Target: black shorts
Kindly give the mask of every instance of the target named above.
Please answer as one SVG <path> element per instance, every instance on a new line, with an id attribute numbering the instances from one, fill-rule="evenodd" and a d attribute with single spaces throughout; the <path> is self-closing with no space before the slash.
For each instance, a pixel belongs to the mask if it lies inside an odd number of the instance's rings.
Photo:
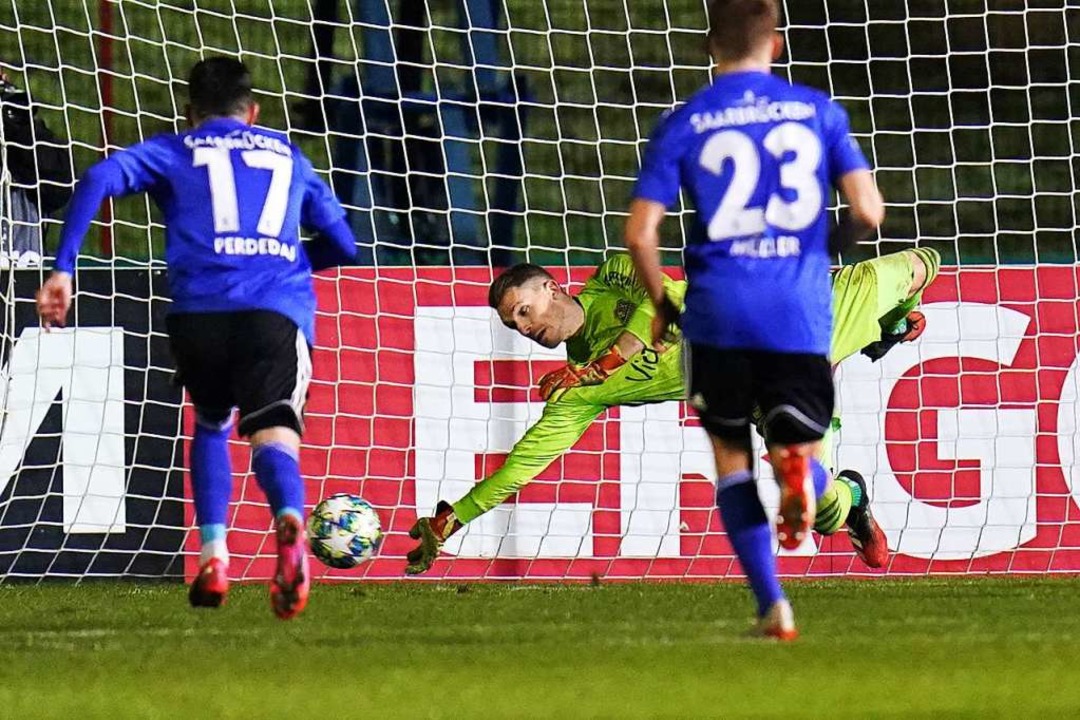
<path id="1" fill-rule="evenodd" d="M 303 334 L 292 320 L 276 312 L 260 310 L 216 313 L 194 313 L 172 314 L 165 318 L 170 344 L 177 368 L 176 380 L 187 389 L 201 421 L 216 424 L 226 422 L 235 406 L 240 410 L 239 434 L 246 437 L 259 430 L 279 426 L 291 428 L 301 434 L 303 429 L 302 413 L 312 372 L 310 349 Z"/>
<path id="2" fill-rule="evenodd" d="M 831 422 L 835 394 L 830 363 L 827 357 L 819 355 L 716 348 L 688 342 L 683 354 L 688 353 L 687 363 L 690 405 L 696 409 L 703 425 L 709 433 L 720 438 L 750 444 L 750 423 L 757 422 L 767 444 L 796 444 L 821 440 Z"/>

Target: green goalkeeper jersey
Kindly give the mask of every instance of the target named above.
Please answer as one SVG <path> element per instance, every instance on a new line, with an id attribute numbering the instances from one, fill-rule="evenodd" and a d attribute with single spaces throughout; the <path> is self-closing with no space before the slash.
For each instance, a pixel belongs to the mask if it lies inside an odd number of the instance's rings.
<path id="1" fill-rule="evenodd" d="M 685 389 L 681 356 L 682 342 L 676 342 L 661 353 L 651 348 L 651 329 L 654 307 L 638 280 L 628 255 L 615 255 L 601 264 L 577 297 L 585 312 L 585 322 L 580 332 L 566 342 L 568 361 L 581 366 L 602 356 L 625 330 L 647 345 L 599 385 L 575 387 L 555 394 L 546 405 L 541 417 L 514 446 L 500 469 L 481 482 L 452 507 L 458 519 L 465 524 L 499 504 L 542 472 L 548 465 L 572 447 L 602 411 L 610 407 L 685 399 Z M 837 363 L 880 337 L 879 319 L 907 300 L 912 276 L 911 260 L 902 252 L 842 268 L 833 278 L 833 305 L 835 318 L 832 339 L 833 361 Z M 665 292 L 681 307 L 687 283 L 664 277 Z"/>
<path id="2" fill-rule="evenodd" d="M 655 312 L 644 288 L 638 281 L 631 259 L 628 255 L 615 255 L 600 265 L 576 298 L 586 314 L 581 331 L 566 341 L 567 358 L 570 363 L 582 365 L 592 362 L 608 351 L 623 332 L 630 332 L 648 347 L 652 345 L 651 325 Z M 686 288 L 686 281 L 675 281 L 664 275 L 665 291 L 674 302 L 681 306 Z M 622 404 L 617 400 L 606 405 Z"/>
<path id="3" fill-rule="evenodd" d="M 685 397 L 681 360 L 681 343 L 676 343 L 662 353 L 652 350 L 651 324 L 656 310 L 638 280 L 630 257 L 622 254 L 611 257 L 600 265 L 576 297 L 586 313 L 583 328 L 566 342 L 568 362 L 580 365 L 593 361 L 608 351 L 625 330 L 644 342 L 647 347 L 633 356 L 599 385 L 578 387 L 556 393 L 546 405 L 541 417 L 514 446 L 501 468 L 477 485 L 453 507 L 460 522 L 466 523 L 499 504 L 538 475 L 552 462 L 573 446 L 601 412 L 609 407 L 677 400 Z M 681 306 L 687 283 L 664 276 L 665 289 L 672 300 Z"/>

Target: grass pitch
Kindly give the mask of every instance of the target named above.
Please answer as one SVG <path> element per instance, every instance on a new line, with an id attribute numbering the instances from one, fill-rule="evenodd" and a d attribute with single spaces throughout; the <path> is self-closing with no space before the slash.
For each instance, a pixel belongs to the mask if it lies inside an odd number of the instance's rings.
<path id="1" fill-rule="evenodd" d="M 744 638 L 751 606 L 747 591 L 738 584 L 557 586 L 399 584 L 318 586 L 305 615 L 287 624 L 270 616 L 265 586 L 236 586 L 227 608 L 197 612 L 187 607 L 185 589 L 178 585 L 93 584 L 0 587 L 0 636 L 6 661 L 0 665 L 0 708 L 4 717 L 154 718 L 397 717 L 423 718 L 592 717 L 1074 717 L 1080 708 L 1080 676 L 1075 650 L 1080 639 L 1080 616 L 1075 612 L 1080 579 L 979 579 L 787 583 L 804 637 L 788 646 Z"/>

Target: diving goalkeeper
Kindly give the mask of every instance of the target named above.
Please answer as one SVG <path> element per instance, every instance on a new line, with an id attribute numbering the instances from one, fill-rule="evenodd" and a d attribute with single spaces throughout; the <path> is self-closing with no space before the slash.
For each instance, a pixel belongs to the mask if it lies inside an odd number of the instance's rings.
<path id="1" fill-rule="evenodd" d="M 490 286 L 488 300 L 506 326 L 549 349 L 565 342 L 569 364 L 540 378 L 540 395 L 547 402 L 541 417 L 512 448 L 501 468 L 480 482 L 454 504 L 440 501 L 433 517 L 420 517 L 409 532 L 420 543 L 407 554 L 406 574 L 420 574 L 430 569 L 444 542 L 467 523 L 495 507 L 531 481 L 576 442 L 601 412 L 611 407 L 685 399 L 681 339 L 676 333 L 661 353 L 650 347 L 654 307 L 640 283 L 628 255 L 615 255 L 600 265 L 575 298 L 564 291 L 547 271 L 533 264 L 518 264 L 497 277 Z M 925 328 L 925 317 L 917 309 L 924 289 L 934 281 L 941 261 L 936 250 L 916 248 L 843 267 L 832 275 L 834 323 L 830 356 L 834 365 L 860 351 L 876 361 L 898 343 L 915 340 Z M 884 535 L 871 515 L 865 482 L 858 472 L 846 470 L 839 473 L 819 501 L 814 529 L 826 536 L 846 527 L 856 553 L 870 567 L 882 567 L 889 556 Z M 670 299 L 681 305 L 687 284 L 664 277 L 665 288 Z M 840 424 L 836 417 L 822 444 L 822 460 L 831 465 L 831 437 Z"/>

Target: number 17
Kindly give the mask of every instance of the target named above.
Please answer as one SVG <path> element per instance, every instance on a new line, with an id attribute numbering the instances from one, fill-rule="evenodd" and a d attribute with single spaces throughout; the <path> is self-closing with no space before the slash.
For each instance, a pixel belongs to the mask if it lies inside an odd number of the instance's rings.
<path id="1" fill-rule="evenodd" d="M 239 212 L 233 167 L 229 148 L 199 147 L 193 150 L 193 167 L 207 166 L 215 233 L 236 232 L 240 230 Z M 258 219 L 257 230 L 262 236 L 278 238 L 284 222 L 292 176 L 293 161 L 291 157 L 278 154 L 268 150 L 247 150 L 240 153 L 241 158 L 248 167 L 272 171 L 271 181 Z"/>

